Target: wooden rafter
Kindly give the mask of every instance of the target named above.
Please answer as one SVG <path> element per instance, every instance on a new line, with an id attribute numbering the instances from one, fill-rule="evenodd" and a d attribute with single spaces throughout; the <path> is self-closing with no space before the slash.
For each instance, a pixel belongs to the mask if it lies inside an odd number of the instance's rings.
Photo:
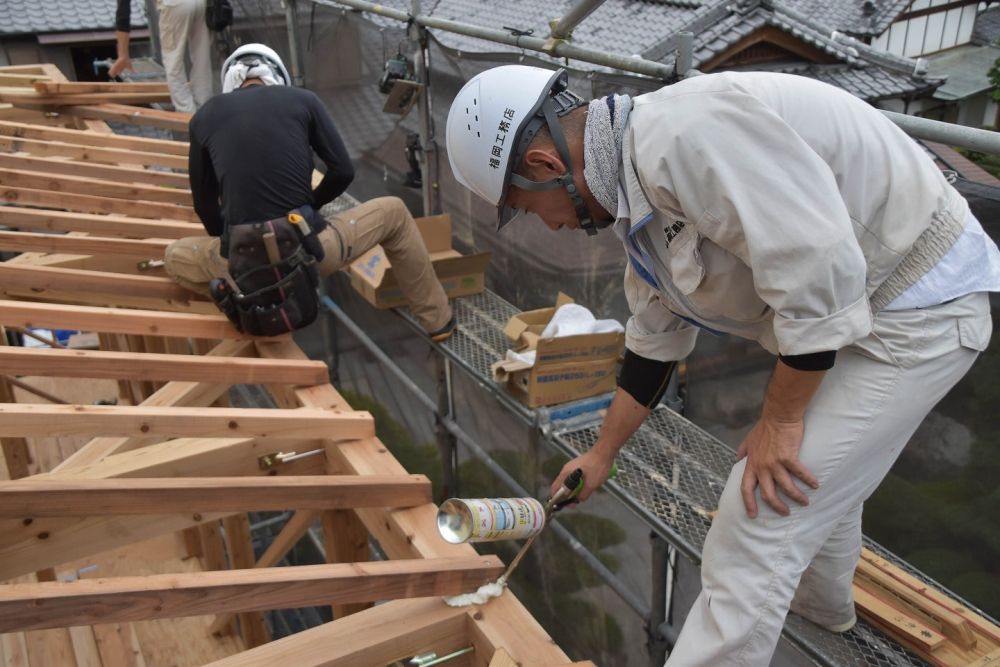
<path id="1" fill-rule="evenodd" d="M 254 384 L 265 380 L 292 385 L 309 385 L 320 384 L 328 379 L 328 369 L 322 361 L 302 361 L 287 363 L 264 359 L 240 359 L 203 357 L 184 354 L 139 354 L 119 352 L 0 347 L 0 369 L 9 374 L 66 377 L 142 380 L 166 380 L 199 381 L 207 377 L 220 384 Z"/>
<path id="2" fill-rule="evenodd" d="M 0 299 L 0 326 L 31 328 L 67 329 L 85 331 L 143 335 L 185 337 L 208 339 L 244 339 L 245 335 L 237 331 L 225 316 L 177 313 L 149 310 L 129 310 L 110 308 L 24 302 Z"/>
<path id="3" fill-rule="evenodd" d="M 219 477 L 135 479 L 123 478 L 88 480 L 27 478 L 9 482 L 0 482 L 0 518 L 122 515 L 173 512 L 214 512 L 279 511 L 290 509 L 337 509 L 381 506 L 408 507 L 430 502 L 431 494 L 429 479 L 422 475 L 342 476 L 321 475 L 303 477 L 259 478 Z"/>
<path id="4" fill-rule="evenodd" d="M 8 206 L 0 206 L 0 223 L 10 226 L 65 232 L 86 232 L 98 235 L 134 238 L 147 237 L 166 239 L 176 239 L 193 236 L 204 236 L 205 232 L 202 226 L 186 222 L 154 220 L 131 217 L 110 216 Z"/>
<path id="5" fill-rule="evenodd" d="M 188 191 L 190 187 L 187 175 L 170 172 L 149 170 L 132 167 L 73 161 L 62 159 L 0 152 L 0 167 L 74 176 L 113 180 L 123 183 L 142 183 Z"/>
<path id="6" fill-rule="evenodd" d="M 0 135 L 33 139 L 57 141 L 94 147 L 111 148 L 186 156 L 188 152 L 187 142 L 97 133 L 73 129 L 4 121 L 0 121 Z"/>
<path id="7" fill-rule="evenodd" d="M 29 584 L 10 584 L 0 590 L 0 632 L 73 626 L 95 623 L 122 622 L 239 610 L 243 611 L 308 606 L 333 598 L 353 602 L 458 594 L 474 590 L 502 574 L 504 564 L 495 556 L 468 557 L 301 566 L 290 568 L 270 568 L 100 579 L 82 579 L 77 581 Z"/>
<path id="8" fill-rule="evenodd" d="M 50 174 L 38 171 L 11 169 L 0 169 L 0 182 L 10 186 L 89 195 L 126 200 L 141 200 L 179 205 L 192 206 L 192 200 L 190 190 L 120 182 L 61 174 Z"/>
<path id="9" fill-rule="evenodd" d="M 47 290 L 58 290 L 105 293 L 109 294 L 171 300 L 184 302 L 194 299 L 205 299 L 182 287 L 169 278 L 150 276 L 133 276 L 110 272 L 79 270 L 44 266 L 17 265 L 7 262 L 0 264 L 0 283 L 4 288 L 21 287 L 36 291 Z"/>
<path id="10" fill-rule="evenodd" d="M 375 434 L 372 417 L 368 412 L 339 412 L 304 409 L 294 410 L 243 408 L 120 407 L 116 406 L 19 404 L 0 404 L 0 436 L 25 437 L 49 437 L 85 434 L 178 437 L 232 437 L 236 436 L 282 438 L 322 437 L 343 440 L 371 437 Z"/>
<path id="11" fill-rule="evenodd" d="M 96 255 L 107 254 L 138 258 L 162 258 L 165 250 L 171 241 L 150 239 L 125 239 L 89 236 L 71 236 L 4 231 L 0 231 L 0 250 L 22 252 L 58 253 Z"/>
<path id="12" fill-rule="evenodd" d="M 188 164 L 186 156 L 112 148 L 85 146 L 79 144 L 0 135 L 0 149 L 10 152 L 23 152 L 38 156 L 65 157 L 80 161 L 137 164 L 166 167 L 187 170 Z"/>
<path id="13" fill-rule="evenodd" d="M 112 103 L 95 105 L 78 105 L 63 109 L 63 113 L 88 119 L 128 123 L 143 126 L 157 127 L 163 129 L 186 132 L 191 114 L 158 110 Z"/>
<path id="14" fill-rule="evenodd" d="M 41 206 L 84 213 L 119 214 L 142 218 L 166 219 L 197 223 L 198 219 L 192 207 L 158 202 L 126 201 L 114 198 L 18 187 L 4 185 L 0 192 L 0 199 L 11 204 L 34 206 Z"/>

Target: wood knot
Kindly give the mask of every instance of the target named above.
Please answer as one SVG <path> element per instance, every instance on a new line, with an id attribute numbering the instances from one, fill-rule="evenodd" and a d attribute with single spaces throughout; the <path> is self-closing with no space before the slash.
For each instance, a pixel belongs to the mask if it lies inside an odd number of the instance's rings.
<path id="1" fill-rule="evenodd" d="M 148 433 L 151 427 L 147 424 L 142 424 L 139 430 L 143 433 Z"/>
<path id="2" fill-rule="evenodd" d="M 50 537 L 50 533 L 47 531 L 42 531 L 37 535 L 38 539 L 42 540 L 46 540 Z"/>
<path id="3" fill-rule="evenodd" d="M 22 520 L 22 525 L 26 527 L 31 525 L 33 523 L 33 519 L 31 518 L 26 518 Z"/>
<path id="4" fill-rule="evenodd" d="M 238 429 L 238 423 L 234 420 L 232 420 L 228 422 L 228 428 L 232 430 Z"/>

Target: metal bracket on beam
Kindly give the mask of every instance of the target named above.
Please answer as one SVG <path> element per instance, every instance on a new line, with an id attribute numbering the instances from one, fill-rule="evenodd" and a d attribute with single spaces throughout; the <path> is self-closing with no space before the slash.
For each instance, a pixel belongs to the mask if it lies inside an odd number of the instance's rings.
<path id="1" fill-rule="evenodd" d="M 269 470 L 276 467 L 280 464 L 283 464 L 323 453 L 324 449 L 321 448 L 300 453 L 296 452 L 275 452 L 263 455 L 258 458 L 258 465 L 261 470 Z"/>

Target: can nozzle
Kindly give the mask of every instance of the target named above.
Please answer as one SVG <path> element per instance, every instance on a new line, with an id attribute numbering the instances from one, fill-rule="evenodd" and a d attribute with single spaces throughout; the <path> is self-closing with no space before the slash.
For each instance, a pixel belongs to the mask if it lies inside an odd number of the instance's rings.
<path id="1" fill-rule="evenodd" d="M 584 487 L 582 469 L 577 468 L 566 477 L 563 484 L 546 504 L 546 513 L 551 514 L 561 509 L 575 500 Z M 618 471 L 617 464 L 613 463 L 608 475 L 607 479 L 611 479 L 615 477 Z"/>

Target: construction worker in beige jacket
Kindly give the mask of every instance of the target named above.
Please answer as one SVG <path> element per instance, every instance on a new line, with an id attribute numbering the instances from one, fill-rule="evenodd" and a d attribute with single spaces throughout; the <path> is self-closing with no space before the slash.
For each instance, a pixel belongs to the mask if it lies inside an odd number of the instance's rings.
<path id="1" fill-rule="evenodd" d="M 840 89 L 802 77 L 770 73 L 725 73 L 694 77 L 633 99 L 617 94 L 585 103 L 566 88 L 566 74 L 532 67 L 504 66 L 479 73 L 458 93 L 447 122 L 447 148 L 457 180 L 497 207 L 500 228 L 522 211 L 534 212 L 549 228 L 615 232 L 626 250 L 625 291 L 633 314 L 627 325 L 626 353 L 618 388 L 594 448 L 566 465 L 552 489 L 575 467 L 585 472 L 584 500 L 605 481 L 615 456 L 660 399 L 673 364 L 691 353 L 700 330 L 753 339 L 778 357 L 759 420 L 741 444 L 703 551 L 702 589 L 666 662 L 671 666 L 767 666 L 789 609 L 832 631 L 845 632 L 856 623 L 851 584 L 861 545 L 861 505 L 879 484 L 922 419 L 968 369 L 991 337 L 988 291 L 1000 291 L 1000 252 L 925 152 L 878 111 Z"/>

